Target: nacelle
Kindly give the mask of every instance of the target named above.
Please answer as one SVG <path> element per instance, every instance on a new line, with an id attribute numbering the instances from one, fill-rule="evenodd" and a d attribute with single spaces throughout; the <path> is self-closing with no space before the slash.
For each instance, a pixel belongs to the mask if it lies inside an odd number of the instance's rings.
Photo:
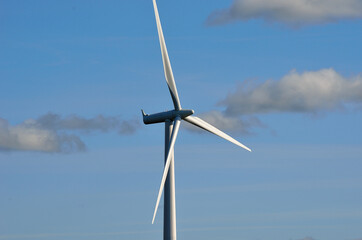
<path id="1" fill-rule="evenodd" d="M 142 111 L 143 119 L 144 124 L 151 124 L 163 122 L 168 121 L 166 120 L 172 121 L 178 116 L 182 119 L 186 118 L 186 117 L 191 115 L 195 112 L 193 110 L 189 110 L 183 109 L 181 110 L 174 110 L 163 112 L 152 114 L 149 115 L 144 113 L 143 109 Z"/>

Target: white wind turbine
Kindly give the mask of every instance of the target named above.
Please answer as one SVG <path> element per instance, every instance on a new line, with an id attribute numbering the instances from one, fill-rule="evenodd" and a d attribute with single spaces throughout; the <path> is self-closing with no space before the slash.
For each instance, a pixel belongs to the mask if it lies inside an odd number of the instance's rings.
<path id="1" fill-rule="evenodd" d="M 176 240 L 176 214 L 175 191 L 174 164 L 174 147 L 181 121 L 184 120 L 194 125 L 212 133 L 229 141 L 251 152 L 251 150 L 233 138 L 198 117 L 190 116 L 195 112 L 191 110 L 182 109 L 178 95 L 168 55 L 157 8 L 156 0 L 153 0 L 153 3 L 157 26 L 163 62 L 165 76 L 174 106 L 174 110 L 152 114 L 151 115 L 145 114 L 142 109 L 143 121 L 146 124 L 165 122 L 165 162 L 163 174 L 153 215 L 152 223 L 153 225 L 162 193 L 164 191 L 164 240 Z"/>

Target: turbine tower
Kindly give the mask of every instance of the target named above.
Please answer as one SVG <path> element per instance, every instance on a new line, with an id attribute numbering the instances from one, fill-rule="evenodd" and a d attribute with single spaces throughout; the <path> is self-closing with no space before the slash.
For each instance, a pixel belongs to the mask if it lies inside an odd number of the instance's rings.
<path id="1" fill-rule="evenodd" d="M 250 149 L 236 140 L 198 117 L 190 116 L 195 112 L 192 110 L 182 109 L 172 71 L 164 38 L 160 20 L 156 3 L 156 0 L 153 0 L 154 9 L 162 57 L 166 81 L 170 92 L 174 107 L 174 110 L 147 115 L 142 109 L 143 120 L 144 124 L 151 124 L 165 122 L 165 162 L 164 169 L 155 207 L 152 222 L 153 225 L 162 193 L 164 190 L 164 227 L 163 236 L 164 240 L 176 240 L 176 213 L 175 190 L 174 165 L 174 147 L 181 121 L 184 120 L 194 125 L 212 133 L 245 149 L 251 152 Z"/>

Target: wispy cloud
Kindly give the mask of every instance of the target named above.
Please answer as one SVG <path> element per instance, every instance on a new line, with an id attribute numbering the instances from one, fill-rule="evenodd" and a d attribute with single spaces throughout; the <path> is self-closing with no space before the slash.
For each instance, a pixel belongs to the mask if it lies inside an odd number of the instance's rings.
<path id="1" fill-rule="evenodd" d="M 358 0 L 295 0 L 291 1 L 285 0 L 234 0 L 232 4 L 229 8 L 215 11 L 209 15 L 206 23 L 209 25 L 219 25 L 241 20 L 242 21 L 246 21 L 252 19 L 261 19 L 268 22 L 276 22 L 285 24 L 292 27 L 333 22 L 340 20 L 362 18 L 362 2 Z"/>
<path id="2" fill-rule="evenodd" d="M 48 113 L 36 119 L 29 119 L 17 125 L 10 125 L 8 121 L 5 119 L 0 118 L 0 150 L 7 151 L 30 151 L 53 152 L 63 152 L 67 153 L 72 152 L 83 151 L 87 148 L 84 143 L 78 135 L 94 132 L 106 132 L 115 131 L 119 134 L 131 134 L 135 132 L 140 122 L 132 120 L 123 120 L 118 117 L 106 117 L 101 115 L 91 118 L 86 118 L 75 115 L 65 117 L 52 113 Z"/>
<path id="3" fill-rule="evenodd" d="M 362 104 L 362 76 L 359 75 L 347 78 L 336 72 L 333 68 L 314 71 L 308 71 L 301 73 L 293 70 L 278 80 L 268 80 L 258 85 L 250 86 L 250 84 L 246 85 L 239 85 L 234 92 L 229 94 L 218 104 L 224 107 L 224 111 L 213 111 L 202 114 L 201 117 L 210 123 L 223 130 L 235 133 L 248 134 L 252 128 L 264 126 L 258 118 L 261 114 L 276 113 L 305 113 L 312 114 L 346 108 L 347 105 L 353 105 Z M 191 130 L 196 130 L 191 127 L 187 127 Z"/>
<path id="4" fill-rule="evenodd" d="M 120 134 L 131 134 L 135 132 L 139 124 L 137 121 L 129 120 L 123 120 L 119 117 L 106 117 L 102 115 L 97 116 L 92 118 L 86 118 L 75 115 L 71 115 L 63 118 L 59 114 L 49 113 L 40 117 L 36 120 L 31 119 L 24 122 L 27 124 L 32 125 L 39 127 L 48 129 L 61 130 L 74 130 L 88 133 L 89 132 L 97 131 L 106 132 L 116 130 Z"/>
<path id="5" fill-rule="evenodd" d="M 362 103 L 362 76 L 357 76 L 349 78 L 344 77 L 338 73 L 333 69 L 322 69 L 317 71 L 308 71 L 301 73 L 293 70 L 279 80 L 275 81 L 269 80 L 253 88 L 238 87 L 235 92 L 228 95 L 221 103 L 226 109 L 225 113 L 232 116 L 276 112 L 292 112 L 313 113 L 321 111 L 333 110 L 338 108 L 342 108 L 349 103 Z"/>

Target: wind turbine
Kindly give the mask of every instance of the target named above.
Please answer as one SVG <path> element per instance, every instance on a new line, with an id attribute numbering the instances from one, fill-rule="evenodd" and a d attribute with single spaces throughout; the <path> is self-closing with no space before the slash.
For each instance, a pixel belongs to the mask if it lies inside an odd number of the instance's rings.
<path id="1" fill-rule="evenodd" d="M 144 124 L 151 124 L 165 122 L 165 162 L 164 169 L 152 221 L 153 225 L 159 204 L 159 202 L 164 189 L 164 240 L 176 240 L 176 213 L 175 190 L 174 165 L 174 147 L 181 121 L 184 120 L 194 125 L 212 133 L 229 141 L 251 152 L 250 149 L 236 140 L 205 121 L 195 116 L 190 116 L 195 112 L 192 110 L 182 109 L 177 91 L 165 42 L 157 7 L 156 0 L 153 0 L 154 9 L 159 38 L 166 81 L 170 92 L 174 107 L 174 110 L 147 115 L 142 109 L 143 120 Z"/>

